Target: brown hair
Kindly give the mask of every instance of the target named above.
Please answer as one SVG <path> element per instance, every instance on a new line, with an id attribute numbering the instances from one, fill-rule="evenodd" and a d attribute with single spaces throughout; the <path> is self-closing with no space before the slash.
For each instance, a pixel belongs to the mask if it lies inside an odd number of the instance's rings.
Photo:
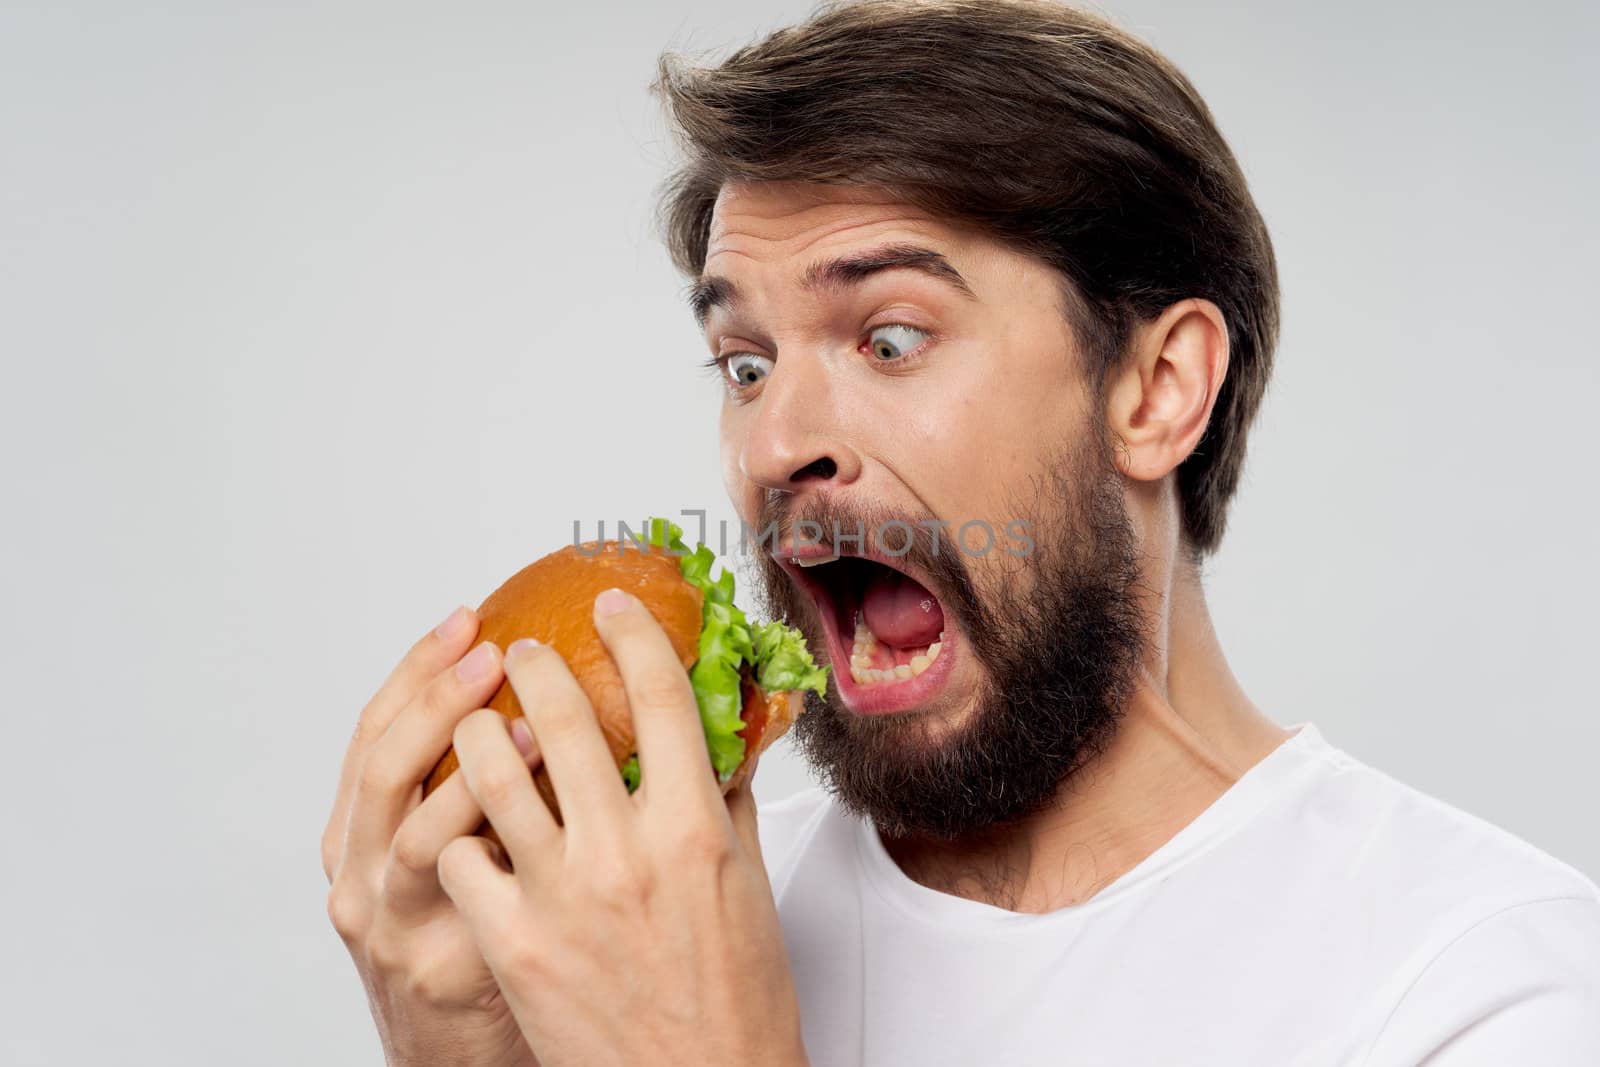
<path id="1" fill-rule="evenodd" d="M 1267 386 L 1278 329 L 1279 297 L 1274 250 L 1239 167 L 1197 91 L 1175 66 L 1149 46 L 1098 16 L 1048 0 L 835 0 L 816 7 L 809 19 L 735 51 L 716 67 L 702 67 L 670 52 L 661 56 L 654 90 L 665 98 L 687 161 L 663 186 L 659 219 L 675 266 L 692 277 L 703 270 L 714 201 L 726 181 L 786 180 L 883 186 L 933 215 L 971 225 L 1061 271 L 1065 312 L 1089 363 L 1090 382 L 1098 395 L 1136 325 L 1189 296 L 1212 300 L 1227 321 L 1231 363 L 1204 437 L 1176 471 L 1186 548 L 1193 559 L 1216 550 L 1246 454 L 1246 434 Z"/>

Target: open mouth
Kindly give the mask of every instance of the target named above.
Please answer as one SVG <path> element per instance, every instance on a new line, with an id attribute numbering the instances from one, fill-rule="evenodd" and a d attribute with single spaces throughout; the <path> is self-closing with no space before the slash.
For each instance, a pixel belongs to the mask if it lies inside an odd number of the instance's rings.
<path id="1" fill-rule="evenodd" d="M 864 714 L 885 714 L 909 710 L 927 702 L 948 679 L 954 655 L 955 627 L 946 621 L 944 606 L 923 577 L 912 573 L 903 560 L 879 556 L 839 555 L 827 546 L 806 546 L 795 549 L 780 549 L 773 554 L 801 588 L 811 596 L 822 619 L 835 678 L 842 699 L 851 710 Z"/>

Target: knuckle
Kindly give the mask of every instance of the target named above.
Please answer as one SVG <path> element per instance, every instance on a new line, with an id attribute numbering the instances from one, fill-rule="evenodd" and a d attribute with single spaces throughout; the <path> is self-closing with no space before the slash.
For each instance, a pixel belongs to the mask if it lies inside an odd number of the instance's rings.
<path id="1" fill-rule="evenodd" d="M 418 694 L 417 699 L 425 716 L 436 716 L 460 713 L 477 706 L 469 697 L 477 692 L 479 684 L 466 682 L 460 678 L 452 667 L 444 671 Z"/>
<path id="2" fill-rule="evenodd" d="M 369 795 L 386 796 L 399 792 L 402 788 L 400 776 L 389 762 L 379 753 L 374 753 L 364 762 L 359 779 L 359 787 L 362 792 Z"/>
<path id="3" fill-rule="evenodd" d="M 642 864 L 630 862 L 620 857 L 600 863 L 593 876 L 594 889 L 598 897 L 616 907 L 629 908 L 643 905 L 650 897 L 654 887 L 654 880 L 649 870 Z"/>
<path id="4" fill-rule="evenodd" d="M 467 871 L 471 859 L 470 850 L 476 848 L 472 838 L 461 837 L 453 840 L 442 849 L 437 859 L 437 871 L 442 884 L 449 885 L 458 884 Z"/>
<path id="5" fill-rule="evenodd" d="M 327 911 L 329 919 L 337 933 L 348 943 L 358 941 L 366 934 L 372 910 L 364 895 L 356 891 L 346 882 L 341 880 L 334 883 L 327 896 Z"/>
<path id="6" fill-rule="evenodd" d="M 681 702 L 691 693 L 687 673 L 680 668 L 673 671 L 655 669 L 642 674 L 636 683 L 637 701 L 647 706 L 656 707 L 672 706 Z"/>
<path id="7" fill-rule="evenodd" d="M 536 719 L 530 721 L 530 726 L 536 726 L 533 732 L 542 745 L 562 745 L 578 739 L 588 730 L 594 728 L 594 716 L 574 700 L 549 701 L 535 710 Z"/>
<path id="8" fill-rule="evenodd" d="M 452 683 L 447 683 L 441 680 L 428 686 L 413 701 L 414 714 L 424 721 L 433 721 L 458 716 L 475 706 L 463 698 L 463 692 Z"/>
<path id="9" fill-rule="evenodd" d="M 512 805 L 531 782 L 531 776 L 520 770 L 510 771 L 494 768 L 485 770 L 480 776 L 475 792 L 481 806 L 487 809 L 503 810 Z"/>
<path id="10" fill-rule="evenodd" d="M 391 843 L 390 858 L 391 864 L 408 873 L 421 874 L 434 869 L 437 863 L 437 854 L 433 849 L 429 840 L 422 832 L 402 824 Z"/>
<path id="11" fill-rule="evenodd" d="M 409 703 L 410 709 L 415 709 L 413 713 L 425 718 L 436 717 L 447 706 L 450 689 L 448 680 L 454 672 L 447 671 L 441 676 L 422 688 Z"/>
<path id="12" fill-rule="evenodd" d="M 449 961 L 439 957 L 435 957 L 422 962 L 408 974 L 406 985 L 409 999 L 422 1006 L 435 1009 L 454 1006 L 463 999 L 459 980 Z"/>
<path id="13" fill-rule="evenodd" d="M 699 865 L 719 865 L 731 859 L 734 853 L 733 844 L 729 834 L 720 831 L 717 827 L 685 822 L 669 839 L 672 855 L 682 861 Z"/>
<path id="14" fill-rule="evenodd" d="M 547 981 L 555 979 L 555 975 L 547 973 L 549 965 L 547 961 L 545 947 L 533 939 L 520 937 L 506 953 L 508 970 L 512 973 L 533 979 L 536 985 L 544 985 Z"/>
<path id="15" fill-rule="evenodd" d="M 397 977 L 409 974 L 411 967 L 411 955 L 404 940 L 387 933 L 377 932 L 369 940 L 366 950 L 367 959 L 373 969 L 391 982 Z"/>

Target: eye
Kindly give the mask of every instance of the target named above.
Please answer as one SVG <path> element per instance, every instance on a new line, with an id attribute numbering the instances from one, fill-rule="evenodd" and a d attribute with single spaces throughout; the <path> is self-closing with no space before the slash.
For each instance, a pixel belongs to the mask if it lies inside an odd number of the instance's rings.
<path id="1" fill-rule="evenodd" d="M 930 336 L 928 332 L 905 324 L 888 324 L 873 329 L 868 335 L 871 353 L 876 361 L 887 362 L 903 358 L 908 352 L 916 348 L 922 339 Z"/>
<path id="2" fill-rule="evenodd" d="M 730 384 L 737 389 L 745 389 L 760 383 L 771 371 L 773 362 L 770 358 L 752 353 L 732 353 L 725 361 L 725 373 Z"/>

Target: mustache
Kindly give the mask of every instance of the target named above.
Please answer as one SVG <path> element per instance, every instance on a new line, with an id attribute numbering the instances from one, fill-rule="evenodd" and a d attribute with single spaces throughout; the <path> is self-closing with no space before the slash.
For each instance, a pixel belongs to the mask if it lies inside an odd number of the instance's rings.
<path id="1" fill-rule="evenodd" d="M 758 514 L 758 531 L 773 546 L 795 541 L 808 545 L 821 545 L 831 549 L 852 548 L 860 554 L 878 550 L 931 574 L 940 572 L 939 556 L 953 554 L 942 550 L 935 540 L 939 519 L 934 515 L 908 513 L 873 502 L 850 501 L 830 496 L 805 496 L 769 491 L 765 496 Z M 888 545 L 883 544 L 885 530 L 894 532 Z"/>
<path id="2" fill-rule="evenodd" d="M 791 539 L 807 545 L 820 545 L 835 549 L 853 545 L 858 552 L 878 551 L 931 570 L 933 558 L 946 553 L 939 547 L 949 539 L 938 540 L 939 518 L 929 513 L 908 513 L 873 502 L 852 501 L 830 496 L 799 496 L 770 489 L 764 496 L 757 515 L 758 529 L 766 544 L 776 545 L 788 543 Z M 889 544 L 883 544 L 886 529 L 894 532 Z"/>

